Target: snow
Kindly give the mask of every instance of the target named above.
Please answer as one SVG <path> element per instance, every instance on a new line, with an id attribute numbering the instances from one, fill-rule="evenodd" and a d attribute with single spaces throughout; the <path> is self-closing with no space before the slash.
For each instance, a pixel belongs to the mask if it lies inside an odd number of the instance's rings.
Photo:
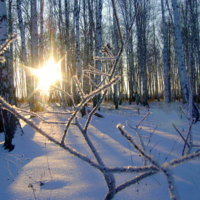
<path id="1" fill-rule="evenodd" d="M 102 173 L 85 162 L 74 156 L 45 138 L 23 122 L 21 122 L 22 127 L 25 134 L 21 134 L 20 128 L 16 133 L 13 142 L 15 149 L 9 153 L 3 149 L 4 136 L 2 132 L 0 135 L 0 164 L 1 168 L 0 175 L 0 199 L 18 199 L 22 200 L 35 199 L 45 200 L 49 199 L 104 199 L 107 192 L 107 187 Z M 145 148 L 150 155 L 161 164 L 165 162 L 170 162 L 172 159 L 179 158 L 182 154 L 184 143 L 180 136 L 172 126 L 172 122 L 186 138 L 188 127 L 188 121 L 185 116 L 181 114 L 180 108 L 181 104 L 177 102 L 166 104 L 163 102 L 152 102 L 149 109 L 135 104 L 130 105 L 125 103 L 117 110 L 110 104 L 103 104 L 100 112 L 105 118 L 99 118 L 94 116 L 89 127 L 88 133 L 106 167 L 143 166 L 143 159 L 139 154 L 120 132 L 115 126 L 119 123 L 123 125 L 128 133 L 133 136 L 134 140 L 139 144 L 139 139 L 134 130 L 127 126 L 126 121 L 133 127 L 136 127 L 146 114 L 150 111 L 150 114 L 140 125 L 137 130 L 143 141 Z M 116 194 L 114 199 L 118 200 L 125 199 L 144 199 L 165 200 L 169 199 L 168 185 L 164 173 L 160 172 L 143 180 L 136 184 L 129 187 Z M 181 199 L 190 199 L 197 200 L 200 196 L 200 185 L 199 160 L 194 160 L 172 168 L 174 181 Z M 66 144 L 92 159 L 95 160 L 81 133 L 76 126 L 71 126 L 65 141 Z M 50 135 L 60 142 L 65 126 L 63 125 L 44 124 L 39 119 L 33 118 L 32 120 Z M 138 175 L 137 173 L 115 173 L 116 186 Z M 63 115 L 56 115 L 48 113 L 39 114 L 44 118 L 51 121 L 65 121 L 70 117 Z M 195 144 L 200 144 L 200 121 L 192 126 L 193 139 Z M 80 119 L 80 124 L 85 124 L 87 115 Z M 56 111 L 64 111 L 57 107 L 48 106 Z M 195 151 L 199 148 L 192 148 Z"/>

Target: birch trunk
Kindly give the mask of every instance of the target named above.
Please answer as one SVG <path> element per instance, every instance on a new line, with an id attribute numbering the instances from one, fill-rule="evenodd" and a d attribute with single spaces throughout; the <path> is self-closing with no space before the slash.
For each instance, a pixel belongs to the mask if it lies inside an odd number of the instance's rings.
<path id="1" fill-rule="evenodd" d="M 13 95 L 10 94 L 13 93 L 14 85 L 12 85 L 13 83 L 13 76 L 9 73 L 14 70 L 10 68 L 13 67 L 9 65 L 7 61 L 4 63 L 0 63 L 0 94 L 5 100 L 11 104 L 15 103 L 14 102 Z M 4 147 L 5 149 L 9 149 L 10 152 L 14 149 L 14 145 L 12 145 L 12 139 L 13 139 L 16 128 L 17 120 L 12 114 L 5 110 L 2 110 L 0 106 L 0 119 L 2 123 L 3 127 L 4 134 L 5 140 Z M 6 2 L 5 0 L 1 0 L 0 3 L 0 46 L 4 43 L 7 38 L 7 19 L 6 6 Z M 9 53 L 5 52 L 2 56 L 4 56 Z"/>
<path id="2" fill-rule="evenodd" d="M 14 76 L 13 59 L 13 45 L 11 42 L 9 52 L 9 57 L 8 61 L 9 65 L 9 72 L 10 88 L 10 94 L 11 104 L 16 104 L 15 92 L 14 81 Z M 12 15 L 12 0 L 9 0 L 8 3 L 8 34 L 11 35 L 13 34 L 13 27 L 12 20 L 13 22 Z"/>
<path id="3" fill-rule="evenodd" d="M 114 36 L 115 52 L 115 56 L 117 56 L 118 50 L 118 35 L 117 31 L 116 22 L 114 16 L 113 17 L 113 32 L 114 30 L 113 34 Z M 115 109 L 118 109 L 118 84 L 117 82 L 114 86 L 114 99 Z M 118 66 L 116 69 L 116 75 L 118 75 Z"/>
<path id="4" fill-rule="evenodd" d="M 101 50 L 102 36 L 101 24 L 102 22 L 102 0 L 98 0 L 97 2 L 96 9 L 97 7 L 96 20 L 96 25 L 95 46 L 95 50 L 96 56 L 101 57 L 100 48 Z M 93 103 L 94 108 L 98 102 L 100 98 L 100 95 L 96 95 L 94 98 Z M 96 69 L 100 71 L 101 71 L 101 61 L 96 61 Z M 100 75 L 96 75 L 96 82 L 97 86 L 99 84 L 101 80 L 101 76 Z"/>
<path id="5" fill-rule="evenodd" d="M 93 12 L 94 8 L 93 10 L 93 0 L 88 0 L 88 4 L 89 16 L 89 56 L 88 54 L 89 58 L 89 62 L 91 66 L 94 66 L 93 51 L 94 51 L 93 38 L 94 29 L 95 27 L 94 28 Z M 90 74 L 90 78 L 91 78 L 93 82 L 95 82 L 94 78 L 94 74 Z M 94 91 L 92 90 L 94 90 L 94 86 L 92 83 L 91 86 L 90 90 Z"/>
<path id="6" fill-rule="evenodd" d="M 141 94 L 141 77 L 142 79 L 143 93 L 143 97 L 142 104 L 145 105 L 143 106 L 148 105 L 148 99 L 147 80 L 146 62 L 147 60 L 147 43 L 146 38 L 147 14 L 147 8 L 146 1 L 142 1 L 140 4 L 136 18 L 137 37 L 138 41 L 137 40 L 138 50 L 137 49 L 138 57 L 138 65 L 140 72 L 140 81 L 140 96 Z M 134 1 L 135 7 L 136 10 L 137 8 L 137 0 Z"/>
<path id="7" fill-rule="evenodd" d="M 180 25 L 179 12 L 178 7 L 177 0 L 171 0 L 172 5 L 173 9 L 174 20 L 175 30 L 175 37 L 176 51 L 178 59 L 178 65 L 181 88 L 183 95 L 183 102 L 188 104 L 189 102 L 189 92 L 188 83 L 185 66 L 184 62 L 184 58 L 182 46 L 181 34 Z M 193 118 L 195 118 L 195 123 L 199 118 L 199 112 L 193 100 L 193 106 L 192 104 L 193 110 L 192 109 Z"/>
<path id="8" fill-rule="evenodd" d="M 83 29 L 84 33 L 84 56 L 83 61 L 84 65 L 84 69 L 88 69 L 88 56 L 89 58 L 88 51 L 88 38 L 87 34 L 88 34 L 87 28 L 87 24 L 86 11 L 87 13 L 86 6 L 86 0 L 83 0 L 83 15 L 84 31 Z M 85 94 L 89 94 L 89 82 L 88 78 L 84 76 L 83 79 L 83 87 Z"/>
<path id="9" fill-rule="evenodd" d="M 59 56 L 59 60 L 61 60 L 61 72 L 62 76 L 61 85 L 62 90 L 66 91 L 65 86 L 65 80 L 64 80 L 66 76 L 65 63 L 66 63 L 64 58 L 64 50 L 62 45 L 63 45 L 62 43 L 64 39 L 63 28 L 63 22 L 62 11 L 61 0 L 58 1 L 59 11 L 59 20 L 58 24 L 59 28 L 59 37 L 60 35 L 59 40 L 60 40 L 59 43 L 60 43 L 59 47 L 59 51 L 60 55 Z M 63 96 L 62 97 L 63 108 L 65 108 L 66 104 L 65 97 L 63 93 L 59 95 Z"/>
<path id="10" fill-rule="evenodd" d="M 40 0 L 40 36 L 39 40 L 40 50 L 40 65 L 42 66 L 44 62 L 44 40 L 43 42 L 44 38 L 44 15 L 43 17 L 44 13 L 44 0 Z"/>
<path id="11" fill-rule="evenodd" d="M 155 93 L 157 101 L 161 101 L 159 100 L 158 85 L 158 76 L 157 61 L 157 53 L 156 49 L 157 51 L 156 46 L 156 41 L 155 30 L 155 26 L 153 23 L 154 35 L 154 65 L 155 79 L 155 91 L 156 95 Z"/>
<path id="12" fill-rule="evenodd" d="M 195 91 L 193 86 L 193 94 L 195 94 L 198 90 L 197 97 L 197 101 L 199 101 L 199 97 L 198 93 L 200 92 L 200 80 L 198 80 L 198 76 L 199 76 L 198 70 L 200 70 L 200 50 L 199 33 L 199 23 L 198 18 L 199 20 L 198 7 L 197 0 L 192 0 L 194 1 L 188 1 L 188 2 L 190 9 L 190 19 L 191 31 L 191 35 L 192 43 L 194 47 L 193 48 L 193 52 L 191 53 L 195 54 L 196 52 L 196 69 L 197 69 L 196 73 L 194 72 L 196 71 L 192 70 L 193 74 L 194 77 L 196 75 L 194 74 L 198 74 L 197 77 L 194 78 L 197 79 L 197 84 L 195 84 L 195 82 L 193 79 L 193 84 L 198 85 L 197 86 L 197 90 L 195 88 Z M 191 57 L 194 57 L 195 55 L 194 56 Z M 196 51 L 195 50 L 196 48 Z"/>
<path id="13" fill-rule="evenodd" d="M 189 98 L 187 78 L 185 66 L 184 62 L 184 58 L 182 46 L 181 32 L 180 25 L 180 20 L 178 7 L 177 0 L 171 0 L 173 11 L 174 20 L 175 32 L 175 42 L 177 55 L 179 71 L 180 81 L 182 91 L 183 95 L 183 101 L 186 103 L 188 103 Z"/>
<path id="14" fill-rule="evenodd" d="M 70 48 L 70 28 L 69 19 L 70 5 L 68 0 L 65 0 L 65 24 L 66 38 L 65 42 L 67 55 L 66 56 L 66 60 L 67 70 L 66 77 L 62 77 L 64 78 L 65 87 L 68 93 L 70 94 L 71 92 L 71 76 L 72 78 L 71 74 L 72 74 L 70 67 L 70 53 L 71 55 Z M 72 104 L 72 103 L 70 99 L 71 98 L 66 97 L 67 99 L 67 103 L 70 107 Z"/>
<path id="15" fill-rule="evenodd" d="M 162 16 L 163 32 L 163 36 L 164 44 L 163 52 L 164 68 L 164 75 L 165 91 L 165 102 L 168 103 L 170 102 L 170 93 L 169 82 L 168 65 L 168 56 L 167 51 L 168 53 L 167 46 L 167 36 L 166 27 L 165 18 L 164 7 L 163 0 L 161 0 L 161 4 Z"/>
<path id="16" fill-rule="evenodd" d="M 21 0 L 17 0 L 17 9 L 18 19 L 20 31 L 21 45 L 22 51 L 22 55 L 21 57 L 23 66 L 25 66 L 26 80 L 27 95 L 29 103 L 30 108 L 31 107 L 33 107 L 33 105 L 30 105 L 31 102 L 29 98 L 31 94 L 31 73 L 26 66 L 28 66 L 27 53 L 25 37 L 25 31 L 23 21 L 21 7 Z"/>
<path id="17" fill-rule="evenodd" d="M 76 60 L 77 72 L 77 76 L 80 83 L 82 83 L 82 77 L 81 60 L 80 43 L 80 39 L 79 22 L 79 11 L 80 13 L 79 9 L 80 9 L 78 4 L 78 0 L 75 0 L 74 3 L 74 14 L 76 26 L 75 25 L 76 29 Z M 80 100 L 80 98 L 77 94 L 76 101 L 78 104 Z"/>
<path id="18" fill-rule="evenodd" d="M 37 0 L 31 0 L 31 54 L 32 68 L 38 68 L 38 36 L 37 11 Z M 34 96 L 35 97 L 31 98 L 31 105 L 30 109 L 33 111 L 39 111 L 40 108 L 38 103 L 39 99 L 39 92 L 36 91 Z M 38 83 L 38 79 L 37 78 L 32 76 L 32 81 L 31 85 L 32 93 L 36 87 Z M 33 108 L 32 106 L 33 104 Z"/>

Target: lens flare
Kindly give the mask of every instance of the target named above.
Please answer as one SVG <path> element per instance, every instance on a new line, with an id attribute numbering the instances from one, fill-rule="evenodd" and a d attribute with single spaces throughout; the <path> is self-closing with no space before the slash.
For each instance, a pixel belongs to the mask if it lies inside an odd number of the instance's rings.
<path id="1" fill-rule="evenodd" d="M 56 81 L 61 79 L 61 74 L 59 72 L 59 64 L 60 63 L 56 64 L 53 58 L 51 57 L 42 68 L 33 71 L 34 75 L 38 77 L 39 81 L 38 86 L 38 88 L 44 91 L 45 92 L 47 92 L 52 84 L 54 84 Z"/>

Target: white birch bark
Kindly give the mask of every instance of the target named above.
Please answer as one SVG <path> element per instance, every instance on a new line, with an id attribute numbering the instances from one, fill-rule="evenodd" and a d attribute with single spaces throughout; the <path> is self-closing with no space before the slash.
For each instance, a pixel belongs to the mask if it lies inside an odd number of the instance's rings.
<path id="1" fill-rule="evenodd" d="M 97 5 L 97 11 L 96 28 L 96 36 L 95 47 L 96 55 L 97 57 L 101 57 L 100 48 L 101 50 L 102 34 L 101 26 L 102 16 L 102 0 L 99 0 Z M 97 70 L 101 71 L 101 61 L 96 61 L 96 66 Z M 101 77 L 100 76 L 96 76 L 96 83 L 99 84 L 101 80 Z"/>
<path id="2" fill-rule="evenodd" d="M 44 13 L 44 0 L 40 0 L 40 36 L 39 40 L 40 52 L 40 65 L 43 65 L 44 61 L 44 40 L 43 42 L 44 38 L 44 15 L 43 17 Z"/>
<path id="3" fill-rule="evenodd" d="M 175 32 L 175 40 L 176 48 L 178 63 L 179 70 L 180 82 L 183 95 L 183 99 L 185 103 L 188 103 L 189 97 L 187 81 L 187 77 L 186 72 L 184 61 L 184 56 L 182 46 L 181 32 L 180 25 L 179 9 L 178 8 L 177 0 L 171 0 L 171 4 L 172 4 L 174 20 Z"/>
<path id="4" fill-rule="evenodd" d="M 163 0 L 161 0 L 161 4 L 162 16 L 163 32 L 164 47 L 163 50 L 164 67 L 164 75 L 165 91 L 165 102 L 168 103 L 170 102 L 170 96 L 169 85 L 168 68 L 168 63 L 167 46 L 167 36 L 166 27 L 165 18 L 164 7 Z"/>
<path id="5" fill-rule="evenodd" d="M 133 102 L 133 81 L 134 63 L 133 46 L 132 37 L 132 33 L 131 33 L 128 45 L 127 46 L 127 57 L 128 61 L 127 64 L 127 68 L 129 75 L 128 79 L 129 81 L 129 103 Z M 130 0 L 126 1 L 123 1 L 124 9 L 126 23 L 126 34 L 128 34 L 129 29 L 131 21 L 131 17 L 132 17 L 131 13 L 132 11 L 131 4 Z"/>
<path id="6" fill-rule="evenodd" d="M 66 91 L 65 86 L 65 79 L 66 75 L 65 64 L 65 60 L 63 60 L 64 54 L 63 43 L 62 43 L 64 39 L 63 28 L 63 22 L 62 11 L 61 0 L 58 1 L 59 13 L 59 20 L 58 24 L 59 28 L 60 41 L 59 50 L 60 54 L 59 59 L 61 59 L 62 59 L 61 63 L 61 69 L 62 79 L 61 86 L 62 90 Z M 66 105 L 65 96 L 62 92 L 61 96 L 62 96 L 63 107 L 64 109 Z"/>
<path id="7" fill-rule="evenodd" d="M 93 40 L 94 27 L 93 12 L 94 8 L 93 10 L 93 0 L 88 0 L 88 4 L 89 16 L 89 56 L 88 54 L 89 58 L 89 62 L 91 66 L 94 66 L 94 62 L 93 53 L 94 49 Z M 90 78 L 91 78 L 93 82 L 95 82 L 94 78 L 94 74 L 90 74 Z M 89 84 L 92 85 L 90 89 L 91 90 L 92 88 L 92 92 L 94 90 L 94 86 L 93 84 Z"/>
<path id="8" fill-rule="evenodd" d="M 133 32 L 131 32 L 130 37 L 130 50 L 129 48 L 130 62 L 129 66 L 130 74 L 130 86 L 129 90 L 130 94 L 130 101 L 133 101 L 134 99 L 134 91 L 135 93 L 135 98 L 137 98 L 137 84 L 135 76 L 135 67 L 134 60 L 133 43 Z M 130 3 L 129 10 L 129 28 L 132 20 L 132 16 L 131 13 L 133 12 L 132 9 L 131 2 L 128 3 Z M 127 32 L 128 34 L 128 29 Z"/>
<path id="9" fill-rule="evenodd" d="M 157 94 L 155 94 L 158 101 L 159 101 L 158 84 L 158 76 L 157 61 L 157 53 L 156 49 L 157 51 L 156 46 L 156 39 L 155 28 L 155 24 L 153 24 L 154 39 L 154 65 L 155 79 L 155 93 Z"/>
<path id="10" fill-rule="evenodd" d="M 18 20 L 20 31 L 21 43 L 22 53 L 21 60 L 22 58 L 22 63 L 24 66 L 28 66 L 27 53 L 26 46 L 25 35 L 25 31 L 23 21 L 21 7 L 21 0 L 17 0 L 17 8 Z M 26 76 L 26 80 L 27 96 L 29 97 L 31 93 L 31 77 L 30 73 L 32 73 L 28 70 L 29 69 L 25 67 Z M 29 107 L 30 105 L 30 100 L 29 102 Z"/>
<path id="11" fill-rule="evenodd" d="M 70 7 L 69 0 L 65 0 L 64 2 L 65 8 L 65 12 L 64 10 L 65 16 L 65 25 L 66 37 L 65 41 L 66 49 L 67 54 L 65 60 L 66 60 L 66 64 L 67 68 L 66 77 L 64 77 L 64 82 L 66 90 L 70 95 L 71 91 L 71 76 L 72 78 L 71 74 L 72 74 L 70 66 L 70 53 L 71 55 L 70 46 L 70 32 L 69 21 L 69 17 Z M 66 97 L 67 99 L 67 103 L 69 106 L 73 104 L 72 103 L 70 99 L 71 98 Z"/>
<path id="12" fill-rule="evenodd" d="M 6 62 L 3 63 L 0 62 L 0 76 L 1 74 L 0 81 L 0 95 L 8 102 L 12 104 L 14 103 L 13 99 L 13 95 L 11 95 L 11 93 L 14 87 L 13 83 L 14 85 L 13 77 L 10 72 L 14 70 L 10 68 L 13 67 Z M 12 139 L 14 135 L 16 128 L 16 119 L 12 114 L 5 110 L 2 110 L 0 106 L 0 112 L 1 116 L 0 120 L 2 120 L 5 139 L 4 147 L 5 149 L 9 149 L 10 152 L 14 149 L 14 145 L 12 145 Z M 7 23 L 6 2 L 5 0 L 1 0 L 0 3 L 0 46 L 6 41 L 7 37 Z M 1 56 L 5 56 L 6 52 Z"/>
<path id="13" fill-rule="evenodd" d="M 6 101 L 10 102 L 10 96 L 8 91 L 10 86 L 9 84 L 9 80 L 7 80 L 8 74 L 9 76 L 9 70 L 7 65 L 6 67 L 6 61 L 5 63 L 1 63 L 0 61 L 0 68 L 1 72 L 0 83 L 1 81 L 0 88 L 1 96 L 3 96 Z M 5 42 L 8 37 L 7 29 L 7 20 L 6 5 L 6 1 L 4 0 L 2 1 L 0 1 L 0 46 Z M 5 53 L 2 55 L 5 56 Z"/>
<path id="14" fill-rule="evenodd" d="M 31 0 L 31 34 L 32 56 L 32 66 L 35 68 L 39 67 L 37 66 L 38 62 L 38 28 L 37 17 L 38 19 L 37 14 L 37 0 Z"/>
<path id="15" fill-rule="evenodd" d="M 192 54 L 193 62 L 194 64 L 194 56 L 196 56 L 196 69 L 200 69 L 200 48 L 199 43 L 200 45 L 199 38 L 199 23 L 198 19 L 199 15 L 198 8 L 197 0 L 193 0 L 195 1 L 188 1 L 188 2 L 190 9 L 190 23 L 189 23 L 191 27 L 191 45 L 192 43 L 194 47 L 193 48 Z M 195 77 L 196 80 L 197 78 L 196 85 L 194 80 L 191 80 L 193 83 L 194 84 L 193 89 L 193 94 L 196 94 L 196 90 L 198 96 L 198 91 L 199 92 L 200 92 L 200 80 L 198 80 L 199 75 L 198 71 L 199 70 L 195 71 L 195 66 L 193 71 L 192 69 L 192 76 Z M 195 73 L 197 73 L 198 74 L 196 78 Z M 197 86 L 197 90 L 196 89 L 195 86 Z M 196 55 L 193 54 L 197 53 L 196 54 Z M 199 97 L 197 96 L 197 97 L 198 99 Z M 196 52 L 195 50 L 196 47 Z M 196 97 L 196 95 L 194 96 Z"/>
<path id="16" fill-rule="evenodd" d="M 77 76 L 80 83 L 82 83 L 82 77 L 81 60 L 80 43 L 80 38 L 79 21 L 79 14 L 80 10 L 79 9 L 78 0 L 74 0 L 74 15 L 76 35 L 76 59 L 75 63 L 76 61 L 77 72 Z M 80 98 L 78 94 L 76 94 L 76 102 L 78 103 L 80 100 Z"/>
<path id="17" fill-rule="evenodd" d="M 145 106 L 146 105 L 148 105 L 148 99 L 147 80 L 147 71 L 146 67 L 147 55 L 147 45 L 146 36 L 147 18 L 147 2 L 142 0 L 138 9 L 138 12 L 136 16 L 136 20 L 137 36 L 138 42 L 137 40 L 138 46 L 138 65 L 140 73 L 139 75 L 140 87 L 140 96 L 141 94 L 141 79 L 142 77 L 143 96 L 142 104 Z M 134 1 L 135 5 L 135 9 L 137 9 L 137 2 L 136 0 Z"/>
<path id="18" fill-rule="evenodd" d="M 117 31 L 116 22 L 113 14 L 113 33 L 114 37 L 115 51 L 115 56 L 117 56 L 118 50 L 118 35 Z M 114 99 L 115 109 L 118 109 L 118 84 L 117 82 L 114 86 Z M 117 76 L 118 74 L 118 65 L 115 72 L 116 74 Z"/>
<path id="19" fill-rule="evenodd" d="M 10 84 L 9 82 L 10 86 L 10 101 L 12 105 L 16 104 L 15 94 L 14 81 L 14 77 L 13 60 L 13 45 L 11 42 L 9 50 L 9 78 Z M 8 3 L 8 34 L 11 35 L 13 34 L 13 27 L 12 10 L 12 0 L 9 0 Z"/>
<path id="20" fill-rule="evenodd" d="M 87 13 L 86 6 L 86 0 L 83 0 L 83 17 L 84 31 L 83 29 L 84 33 L 84 56 L 83 61 L 84 65 L 84 69 L 88 69 L 88 56 L 89 58 L 88 51 L 88 37 L 87 24 L 86 11 Z M 83 87 L 85 94 L 88 94 L 90 90 L 89 89 L 89 82 L 88 78 L 84 77 L 83 78 Z"/>
<path id="21" fill-rule="evenodd" d="M 102 32 L 101 28 L 102 18 L 102 0 L 98 0 L 96 5 L 96 24 L 95 47 L 95 53 L 97 57 L 101 57 L 101 53 L 100 51 L 102 43 Z M 100 71 L 101 71 L 101 61 L 97 60 L 96 63 L 96 69 Z M 99 95 L 98 95 L 94 97 L 93 106 L 97 106 L 96 105 L 100 97 Z M 96 75 L 96 82 L 97 86 L 99 84 L 101 80 L 101 76 L 100 75 Z"/>
<path id="22" fill-rule="evenodd" d="M 76 0 L 74 1 L 75 7 L 75 11 L 74 9 L 75 14 L 76 28 L 76 57 L 77 69 L 77 73 L 80 84 L 82 81 L 82 77 L 81 62 L 80 47 L 80 37 L 79 22 L 79 11 L 80 13 L 79 9 L 78 0 Z"/>
<path id="23" fill-rule="evenodd" d="M 31 0 L 31 62 L 32 68 L 38 68 L 38 32 L 37 15 L 37 0 Z M 31 98 L 31 105 L 30 109 L 34 111 L 37 111 L 39 108 L 38 102 L 39 98 L 39 94 L 37 91 L 36 94 L 35 93 L 34 98 Z M 36 77 L 32 77 L 32 81 L 31 86 L 32 92 L 36 87 L 36 86 L 38 83 L 38 81 Z M 32 106 L 33 104 L 33 108 Z"/>

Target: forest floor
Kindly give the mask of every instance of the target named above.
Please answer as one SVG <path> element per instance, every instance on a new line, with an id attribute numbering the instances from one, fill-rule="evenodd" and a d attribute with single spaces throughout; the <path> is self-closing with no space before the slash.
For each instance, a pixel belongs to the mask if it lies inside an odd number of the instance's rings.
<path id="1" fill-rule="evenodd" d="M 3 149 L 4 135 L 0 133 L 0 199 L 4 200 L 26 200 L 30 199 L 51 200 L 71 199 L 84 200 L 101 200 L 105 197 L 107 190 L 103 175 L 96 169 L 92 167 L 48 140 L 23 122 L 21 122 L 24 134 L 18 129 L 13 140 L 15 147 L 13 151 L 9 153 Z M 177 102 L 166 104 L 163 102 L 152 102 L 149 109 L 135 104 L 130 105 L 125 103 L 116 110 L 113 105 L 107 103 L 102 105 L 100 113 L 105 118 L 99 118 L 94 116 L 88 130 L 88 134 L 95 145 L 106 166 L 110 167 L 135 166 L 143 166 L 143 160 L 131 145 L 120 133 L 116 126 L 120 122 L 125 128 L 135 139 L 139 144 L 139 140 L 134 130 L 127 126 L 126 121 L 133 127 L 137 125 L 149 111 L 150 114 L 140 125 L 137 130 L 141 134 L 146 150 L 150 154 L 160 163 L 168 162 L 182 155 L 184 142 L 171 123 L 175 124 L 182 134 L 186 137 L 188 130 L 188 121 L 184 115 L 180 111 L 181 104 Z M 169 199 L 168 186 L 165 177 L 161 172 L 155 175 L 147 178 L 135 185 L 130 186 L 116 195 L 114 199 L 119 200 L 124 199 L 128 200 L 135 199 L 142 200 L 146 199 L 159 200 L 165 200 Z M 199 200 L 200 194 L 200 160 L 194 160 L 173 168 L 173 176 L 181 199 L 188 200 L 188 199 Z M 95 160 L 81 133 L 75 125 L 70 127 L 65 143 L 80 152 Z M 61 139 L 65 126 L 61 125 L 44 124 L 36 117 L 31 119 L 50 135 L 58 140 Z M 116 181 L 116 186 L 138 175 L 137 173 L 114 174 Z M 200 145 L 200 121 L 193 125 L 192 130 L 194 144 Z M 69 116 L 40 113 L 40 115 L 46 119 L 53 121 L 66 121 Z M 50 104 L 48 108 L 55 111 L 61 111 L 60 107 Z M 80 123 L 85 124 L 87 115 L 80 119 Z M 193 148 L 193 152 L 199 148 Z"/>

